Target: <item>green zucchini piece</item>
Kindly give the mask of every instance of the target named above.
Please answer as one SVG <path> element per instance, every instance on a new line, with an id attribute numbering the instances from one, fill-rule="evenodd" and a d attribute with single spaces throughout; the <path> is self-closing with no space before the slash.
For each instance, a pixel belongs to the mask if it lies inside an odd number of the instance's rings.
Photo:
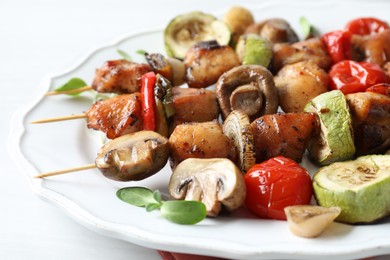
<path id="1" fill-rule="evenodd" d="M 326 207 L 337 206 L 341 208 L 341 212 L 335 221 L 353 224 L 364 223 L 370 223 L 390 215 L 390 155 L 369 155 L 359 157 L 355 160 L 341 162 L 337 162 L 319 169 L 313 176 L 313 186 L 316 200 L 318 205 Z"/>
<path id="2" fill-rule="evenodd" d="M 256 34 L 245 34 L 240 36 L 236 46 L 236 51 L 240 60 L 244 64 L 254 64 L 261 65 L 265 67 L 268 67 L 273 56 L 272 47 L 271 43 L 267 39 Z"/>
<path id="3" fill-rule="evenodd" d="M 168 56 L 180 59 L 184 59 L 185 56 L 189 48 L 193 46 L 196 42 L 215 40 L 221 45 L 228 45 L 231 38 L 231 32 L 228 26 L 222 21 L 217 19 L 215 16 L 201 12 L 197 11 L 179 15 L 170 21 L 164 31 L 164 38 L 165 48 Z"/>
<path id="4" fill-rule="evenodd" d="M 308 145 L 309 156 L 312 160 L 320 165 L 328 165 L 334 162 L 352 159 L 355 153 L 355 148 L 353 136 L 352 120 L 350 115 L 349 108 L 344 95 L 340 90 L 334 90 L 319 95 L 313 99 L 305 106 L 304 111 L 307 112 L 313 112 L 317 114 L 320 122 L 320 132 L 309 140 Z"/>

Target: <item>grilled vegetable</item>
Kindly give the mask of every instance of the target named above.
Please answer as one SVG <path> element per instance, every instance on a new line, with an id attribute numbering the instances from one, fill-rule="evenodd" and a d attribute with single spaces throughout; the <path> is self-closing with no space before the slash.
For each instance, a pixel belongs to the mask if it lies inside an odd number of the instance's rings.
<path id="1" fill-rule="evenodd" d="M 309 140 L 308 149 L 310 158 L 320 165 L 327 165 L 333 162 L 351 159 L 355 153 L 355 148 L 354 144 L 352 122 L 350 112 L 344 94 L 338 90 L 334 90 L 320 95 L 310 101 L 306 106 L 304 110 L 307 112 L 313 112 L 317 114 L 320 122 L 320 131 Z"/>
<path id="2" fill-rule="evenodd" d="M 277 18 L 269 19 L 263 21 L 259 23 L 255 23 L 247 27 L 245 33 L 254 33 L 266 38 L 272 43 L 288 42 L 289 43 L 298 42 L 298 37 L 287 21 L 283 19 Z"/>
<path id="3" fill-rule="evenodd" d="M 212 15 L 197 11 L 179 15 L 172 19 L 165 29 L 164 32 L 164 39 L 166 51 L 169 56 L 174 58 L 183 59 L 190 47 L 191 47 L 196 43 L 202 41 L 216 40 L 221 45 L 226 45 L 230 43 L 231 33 L 227 25 L 222 21 L 217 19 Z"/>
<path id="4" fill-rule="evenodd" d="M 223 207 L 231 212 L 241 206 L 244 202 L 246 194 L 246 190 L 243 175 L 234 163 L 227 159 L 220 158 L 206 159 L 200 159 L 193 158 L 187 159 L 180 163 L 172 173 L 169 183 L 169 192 L 173 198 L 178 199 L 202 201 L 205 204 L 208 216 L 217 216 Z"/>
<path id="5" fill-rule="evenodd" d="M 291 232 L 298 236 L 309 238 L 317 237 L 333 222 L 336 217 L 340 214 L 341 210 L 339 207 L 330 207 L 330 208 L 318 206 L 310 205 L 298 205 L 294 206 L 289 206 L 284 209 Z"/>
<path id="6" fill-rule="evenodd" d="M 341 212 L 339 216 L 336 220 L 340 222 L 355 224 L 360 223 L 370 223 L 380 219 L 390 214 L 390 198 L 388 195 L 390 191 L 390 155 L 371 155 L 359 157 L 355 160 L 342 162 L 337 162 L 319 169 L 315 174 L 313 178 L 313 185 L 316 199 L 318 204 L 326 207 L 337 206 L 341 208 Z"/>
<path id="7" fill-rule="evenodd" d="M 235 46 L 238 39 L 245 31 L 247 27 L 253 23 L 254 23 L 254 18 L 252 13 L 247 9 L 243 7 L 239 6 L 233 6 L 225 13 L 224 17 L 224 21 L 228 26 L 232 32 L 232 36 L 231 45 Z"/>
<path id="8" fill-rule="evenodd" d="M 243 173 L 247 172 L 255 163 L 254 146 L 253 136 L 249 118 L 247 114 L 241 110 L 233 110 L 225 120 L 223 124 L 223 133 L 231 139 L 235 145 L 238 156 L 237 164 L 240 169 Z"/>
<path id="9" fill-rule="evenodd" d="M 284 208 L 288 206 L 309 204 L 313 194 L 312 182 L 309 173 L 296 162 L 283 156 L 279 156 L 255 165 L 245 174 L 244 178 L 247 189 L 247 194 L 245 204 L 251 211 L 261 218 L 267 218 L 285 220 L 286 218 Z"/>
<path id="10" fill-rule="evenodd" d="M 124 135 L 109 142 L 102 146 L 97 155 L 96 162 L 95 160 L 96 165 L 105 177 L 118 181 L 126 181 L 141 180 L 150 176 L 158 172 L 166 165 L 169 155 L 168 139 L 153 131 L 140 131 L 135 133 Z"/>
<path id="11" fill-rule="evenodd" d="M 261 65 L 265 67 L 268 67 L 271 61 L 273 55 L 271 43 L 265 38 L 260 36 L 256 34 L 243 34 L 239 38 L 235 49 L 242 64 L 246 65 L 247 64 L 256 64 Z"/>
<path id="12" fill-rule="evenodd" d="M 252 120 L 262 115 L 276 113 L 278 106 L 278 95 L 277 90 L 274 85 L 273 77 L 269 70 L 260 65 L 241 65 L 230 70 L 223 74 L 219 79 L 216 85 L 216 91 L 219 104 L 222 112 L 222 116 L 226 118 L 232 110 L 242 109 L 250 118 Z"/>

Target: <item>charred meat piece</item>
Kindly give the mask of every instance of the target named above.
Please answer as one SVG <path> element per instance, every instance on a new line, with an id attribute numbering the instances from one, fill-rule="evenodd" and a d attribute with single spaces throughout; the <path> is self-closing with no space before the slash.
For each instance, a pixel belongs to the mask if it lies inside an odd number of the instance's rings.
<path id="1" fill-rule="evenodd" d="M 273 50 L 274 54 L 273 59 L 272 69 L 274 73 L 278 72 L 283 66 L 288 64 L 292 64 L 303 61 L 310 61 L 316 64 L 323 69 L 328 70 L 332 64 L 332 60 L 326 50 L 324 45 L 319 38 L 311 38 L 304 41 L 297 42 L 292 44 L 285 43 L 275 44 Z"/>
<path id="2" fill-rule="evenodd" d="M 133 94 L 119 95 L 109 99 L 99 101 L 92 105 L 90 109 L 86 112 L 87 120 L 87 127 L 96 130 L 104 132 L 109 139 L 113 139 L 125 134 L 142 130 L 142 120 L 141 113 L 142 109 L 141 102 L 141 98 L 139 93 L 135 93 Z"/>
<path id="3" fill-rule="evenodd" d="M 96 70 L 96 75 L 93 81 L 92 86 L 95 91 L 102 93 L 112 93 L 123 94 L 130 93 L 139 92 L 141 88 L 141 76 L 146 73 L 152 70 L 148 64 L 140 64 L 136 63 L 126 60 L 112 60 L 104 63 L 102 67 Z"/>
<path id="4" fill-rule="evenodd" d="M 375 153 L 383 153 L 390 148 L 390 97 L 380 94 L 372 92 L 362 92 L 345 95 L 351 112 L 354 131 L 354 140 L 356 148 L 356 154 L 357 156 Z"/>
<path id="5" fill-rule="evenodd" d="M 233 143 L 227 136 L 223 134 L 222 128 L 220 124 L 216 122 L 205 122 L 203 123 L 191 123 L 178 125 L 173 132 L 169 139 L 169 144 L 171 152 L 171 164 L 172 168 L 182 161 L 189 158 L 228 158 L 235 162 L 236 158 L 236 151 Z"/>
<path id="6" fill-rule="evenodd" d="M 213 91 L 204 89 L 184 88 L 180 88 L 176 87 L 172 89 L 173 96 L 172 100 L 175 113 L 172 118 L 171 129 L 173 130 L 177 125 L 188 122 L 205 122 L 212 121 L 218 118 L 220 109 L 218 103 L 216 94 Z"/>
<path id="7" fill-rule="evenodd" d="M 313 98 L 325 92 L 329 91 L 329 77 L 326 71 L 321 68 L 316 64 L 310 61 L 304 61 L 296 63 L 285 65 L 276 75 L 274 78 L 275 85 L 278 91 L 279 103 L 284 112 L 288 113 L 295 112 L 303 112 L 305 105 Z"/>
<path id="8" fill-rule="evenodd" d="M 315 131 L 317 124 L 317 119 L 315 115 L 310 113 L 289 113 L 285 114 L 280 114 L 266 115 L 259 118 L 252 122 L 251 124 L 254 140 L 256 159 L 256 163 L 259 163 L 273 157 L 279 156 L 281 155 L 292 159 L 298 162 L 302 160 L 303 155 L 305 151 L 308 139 Z"/>
<path id="9" fill-rule="evenodd" d="M 200 42 L 194 45 L 187 53 L 184 60 L 185 68 L 185 75 L 188 86 L 194 88 L 204 88 L 216 83 L 219 77 L 226 71 L 241 64 L 236 53 L 230 46 L 221 46 L 215 41 L 208 41 L 206 42 Z"/>

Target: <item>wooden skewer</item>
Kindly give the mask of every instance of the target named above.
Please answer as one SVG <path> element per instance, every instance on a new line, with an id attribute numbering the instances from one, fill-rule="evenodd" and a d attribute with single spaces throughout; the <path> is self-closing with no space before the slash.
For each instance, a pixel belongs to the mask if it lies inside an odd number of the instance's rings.
<path id="1" fill-rule="evenodd" d="M 65 91 L 51 91 L 46 93 L 45 96 L 59 95 L 62 94 L 74 94 L 90 90 L 92 90 L 94 89 L 90 86 L 86 86 L 81 88 Z"/>
<path id="2" fill-rule="evenodd" d="M 86 118 L 86 114 L 74 114 L 72 115 L 71 115 L 56 117 L 51 118 L 36 120 L 29 123 L 33 124 L 37 124 L 44 123 L 55 122 L 69 120 L 77 119 Z"/>
<path id="3" fill-rule="evenodd" d="M 98 167 L 94 164 L 88 164 L 90 165 L 86 165 L 78 167 L 70 168 L 54 171 L 44 173 L 33 176 L 35 178 L 41 178 L 58 175 L 64 174 L 72 172 L 81 171 L 95 168 Z"/>

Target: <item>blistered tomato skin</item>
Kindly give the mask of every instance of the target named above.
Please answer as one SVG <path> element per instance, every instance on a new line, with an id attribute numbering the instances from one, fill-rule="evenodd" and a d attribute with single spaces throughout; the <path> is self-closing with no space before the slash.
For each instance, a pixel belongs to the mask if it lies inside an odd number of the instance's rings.
<path id="1" fill-rule="evenodd" d="M 386 22 L 376 18 L 370 17 L 364 17 L 362 18 L 358 18 L 350 21 L 346 26 L 345 30 L 351 33 L 351 34 L 368 35 L 372 35 L 380 32 L 387 29 L 390 29 L 389 25 Z"/>
<path id="2" fill-rule="evenodd" d="M 379 65 L 367 62 L 358 62 L 350 60 L 344 60 L 332 66 L 329 72 L 330 82 L 331 89 L 336 90 L 341 90 L 345 94 L 347 94 L 366 91 L 366 89 L 376 84 L 381 83 L 390 83 L 390 80 L 383 70 Z"/>
<path id="3" fill-rule="evenodd" d="M 247 190 L 247 194 L 245 204 L 248 209 L 261 218 L 265 218 L 282 220 L 286 220 L 286 216 L 283 209 L 288 206 L 309 204 L 313 194 L 312 182 L 309 173 L 296 162 L 288 158 L 282 156 L 278 156 L 261 163 L 253 166 L 244 176 Z"/>
<path id="4" fill-rule="evenodd" d="M 334 64 L 343 60 L 351 59 L 351 35 L 349 32 L 341 30 L 335 30 L 337 31 L 332 31 L 325 34 L 321 37 L 321 40 L 326 47 L 327 50 L 332 60 L 333 64 Z"/>

